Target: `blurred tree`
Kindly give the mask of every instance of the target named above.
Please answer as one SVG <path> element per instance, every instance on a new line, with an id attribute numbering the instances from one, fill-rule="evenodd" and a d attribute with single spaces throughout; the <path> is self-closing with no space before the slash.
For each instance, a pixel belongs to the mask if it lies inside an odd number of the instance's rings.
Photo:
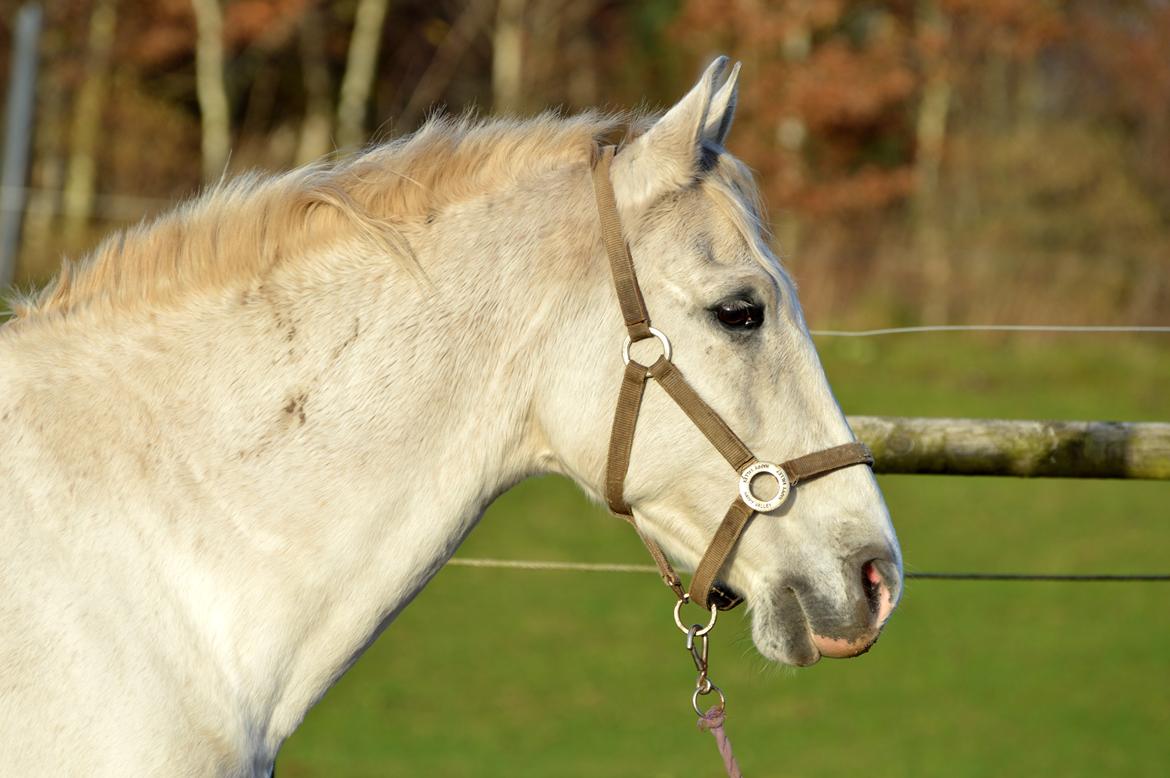
<path id="1" fill-rule="evenodd" d="M 455 76 L 460 61 L 472 46 L 477 37 L 484 31 L 494 8 L 494 0 L 468 0 L 453 23 L 449 26 L 441 41 L 436 48 L 429 64 L 418 79 L 410 96 L 397 119 L 402 127 L 412 127 L 428 108 L 438 101 Z"/>
<path id="2" fill-rule="evenodd" d="M 79 244 L 92 215 L 97 174 L 97 143 L 102 134 L 102 115 L 106 102 L 117 13 L 116 0 L 95 0 L 90 16 L 84 76 L 76 97 L 70 133 L 70 150 L 64 188 L 65 230 L 67 242 L 74 245 Z"/>
<path id="3" fill-rule="evenodd" d="M 351 150 L 363 144 L 366 138 L 365 123 L 371 88 L 376 69 L 380 44 L 383 37 L 383 27 L 389 0 L 359 0 L 349 47 L 346 67 L 337 110 L 338 146 L 344 150 Z"/>
<path id="4" fill-rule="evenodd" d="M 31 179 L 39 185 L 30 194 L 24 228 L 24 240 L 26 244 L 49 246 L 62 201 L 65 176 L 66 136 L 65 130 L 68 114 L 68 98 L 65 74 L 67 31 L 53 23 L 57 21 L 50 12 L 47 29 L 43 30 L 41 36 L 42 73 L 38 79 L 37 112 L 33 170 Z"/>
<path id="5" fill-rule="evenodd" d="M 1160 55 L 1170 43 L 1170 8 L 1155 0 L 887 0 L 796 0 L 784 3 L 739 0 L 723 3 L 685 0 L 671 32 L 695 53 L 727 49 L 747 62 L 748 74 L 735 147 L 758 171 L 770 202 L 781 208 L 778 224 L 782 245 L 801 261 L 833 261 L 803 287 L 813 306 L 841 310 L 859 294 L 885 296 L 883 306 L 903 309 L 910 318 L 938 321 L 980 314 L 969 303 L 992 292 L 996 303 L 1035 316 L 1035 283 L 1016 270 L 1025 257 L 1035 278 L 1056 278 L 1062 272 L 1092 273 L 1105 289 L 1113 271 L 1069 242 L 1080 230 L 1091 205 L 1043 170 L 1028 179 L 996 165 L 1014 148 L 1039 161 L 1066 139 L 1094 137 L 1093 174 L 1133 215 L 1150 212 L 1134 182 L 1158 168 L 1135 159 L 1119 167 L 1105 151 L 1122 134 L 1143 137 L 1142 148 L 1164 166 L 1152 191 L 1170 192 L 1170 112 L 1170 64 Z M 1092 206 L 1094 235 L 1114 234 L 1113 254 L 1148 257 L 1135 261 L 1155 289 L 1165 289 L 1166 263 L 1153 261 L 1149 248 L 1124 238 L 1119 226 L 1134 218 L 1102 223 L 1100 199 Z M 1044 236 L 1011 228 L 1027 214 L 1038 214 L 1054 186 L 1061 192 L 1069 224 Z M 1137 316 L 1155 316 L 1154 296 L 1122 291 Z M 1165 231 L 1142 219 L 1143 231 L 1165 248 Z M 1017 281 L 1005 295 L 994 283 L 1013 276 Z M 1065 221 L 1059 210 L 1044 216 L 1051 227 Z M 1052 315 L 1067 315 L 1068 309 L 1053 298 Z M 1160 210 L 1170 222 L 1166 197 Z"/>
<path id="6" fill-rule="evenodd" d="M 224 59 L 222 15 L 218 0 L 192 0 L 198 32 L 196 54 L 196 76 L 202 127 L 202 172 L 204 182 L 212 182 L 224 175 L 230 151 L 230 116 L 224 76 Z"/>
<path id="7" fill-rule="evenodd" d="M 523 57 L 525 0 L 498 0 L 495 26 L 493 34 L 492 69 L 493 110 L 498 114 L 513 114 L 521 111 L 521 99 L 523 84 Z"/>
<path id="8" fill-rule="evenodd" d="M 922 317 L 928 321 L 949 321 L 950 287 L 953 275 L 940 208 L 942 197 L 940 182 L 947 123 L 953 92 L 947 54 L 950 44 L 950 19 L 935 0 L 919 0 L 915 20 L 916 47 L 923 79 L 922 92 L 917 111 L 916 133 L 915 186 L 913 197 L 913 247 L 922 262 L 925 279 L 925 303 Z"/>
<path id="9" fill-rule="evenodd" d="M 332 128 L 332 88 L 328 62 L 324 14 L 316 4 L 312 4 L 301 17 L 298 36 L 305 100 L 304 118 L 301 127 L 295 162 L 299 165 L 315 160 L 329 151 Z"/>
<path id="10" fill-rule="evenodd" d="M 669 104 L 713 54 L 728 53 L 744 61 L 743 91 L 732 146 L 755 170 L 774 213 L 781 246 L 799 277 L 809 315 L 888 320 L 988 318 L 1166 319 L 1170 307 L 1170 3 L 1154 0 L 538 0 L 116 0 L 117 25 L 103 27 L 102 14 L 115 0 L 53 0 L 49 12 L 36 144 L 26 255 L 31 267 L 50 268 L 63 245 L 52 216 L 68 188 L 70 212 L 110 219 L 133 218 L 220 176 L 232 141 L 232 166 L 278 169 L 319 158 L 337 142 L 350 148 L 366 142 L 370 119 L 398 134 L 411 131 L 438 104 L 456 113 L 478 105 L 502 112 Z M 67 232 L 88 244 L 108 225 L 79 218 Z"/>

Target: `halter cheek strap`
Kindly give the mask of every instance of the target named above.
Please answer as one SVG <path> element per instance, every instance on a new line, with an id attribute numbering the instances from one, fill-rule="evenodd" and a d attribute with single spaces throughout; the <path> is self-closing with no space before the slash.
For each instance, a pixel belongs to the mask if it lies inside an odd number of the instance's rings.
<path id="1" fill-rule="evenodd" d="M 625 364 L 609 445 L 605 491 L 610 510 L 633 524 L 662 574 L 663 579 L 680 599 L 689 599 L 705 608 L 731 609 L 743 600 L 737 594 L 719 588 L 715 580 L 750 519 L 758 512 L 773 511 L 786 501 L 792 488 L 802 482 L 853 465 L 873 465 L 872 455 L 864 444 L 854 442 L 811 453 L 777 465 L 758 460 L 716 412 L 693 390 L 671 359 L 671 345 L 666 335 L 650 326 L 650 318 L 638 284 L 632 258 L 623 235 L 609 172 L 615 150 L 611 145 L 598 150 L 593 169 L 593 179 L 603 239 L 628 336 L 622 353 Z M 688 593 L 659 546 L 639 529 L 624 495 L 624 482 L 629 466 L 633 440 L 645 385 L 653 378 L 679 406 L 739 475 L 739 495 L 734 499 L 696 569 Z M 629 345 L 652 337 L 660 340 L 665 353 L 648 367 L 629 359 Z M 769 500 L 761 500 L 751 491 L 751 479 L 765 472 L 777 481 L 777 493 Z"/>

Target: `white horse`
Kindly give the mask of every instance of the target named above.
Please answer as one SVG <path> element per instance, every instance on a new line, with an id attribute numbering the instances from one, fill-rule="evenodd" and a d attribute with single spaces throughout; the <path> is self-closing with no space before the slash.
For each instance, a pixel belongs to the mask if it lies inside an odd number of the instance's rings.
<path id="1" fill-rule="evenodd" d="M 560 472 L 599 498 L 625 335 L 604 254 L 590 174 L 595 141 L 620 127 L 616 117 L 589 115 L 521 121 L 430 121 L 417 134 L 339 163 L 226 183 L 167 216 L 115 236 L 35 298 L 21 301 L 0 336 L 0 768 L 4 775 L 267 775 L 282 744 L 312 706 L 444 564 L 495 497 L 527 476 Z M 734 113 L 737 74 L 720 58 L 678 104 L 617 153 L 611 173 L 619 210 L 655 326 L 669 333 L 680 370 L 753 450 L 776 461 L 854 439 L 818 362 L 790 280 L 765 244 L 754 182 L 722 146 Z M 795 665 L 860 653 L 872 643 L 901 593 L 901 552 L 870 469 L 854 466 L 799 487 L 785 505 L 751 523 L 720 577 L 752 607 L 754 641 L 764 657 Z M 735 491 L 735 475 L 660 388 L 648 387 L 624 491 L 640 528 L 683 564 L 695 564 Z"/>

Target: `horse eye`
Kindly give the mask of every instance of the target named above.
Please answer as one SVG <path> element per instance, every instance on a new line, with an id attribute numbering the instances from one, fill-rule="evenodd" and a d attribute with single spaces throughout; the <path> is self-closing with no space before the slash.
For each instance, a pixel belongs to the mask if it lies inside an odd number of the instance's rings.
<path id="1" fill-rule="evenodd" d="M 764 323 L 764 307 L 750 300 L 740 299 L 732 299 L 718 303 L 712 310 L 716 318 L 724 327 L 735 330 L 749 330 L 758 328 Z"/>

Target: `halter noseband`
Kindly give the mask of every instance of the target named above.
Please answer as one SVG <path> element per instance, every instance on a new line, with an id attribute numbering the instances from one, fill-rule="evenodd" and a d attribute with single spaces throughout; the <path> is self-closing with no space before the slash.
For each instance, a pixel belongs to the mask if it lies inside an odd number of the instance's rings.
<path id="1" fill-rule="evenodd" d="M 738 594 L 720 588 L 715 580 L 750 519 L 758 512 L 768 512 L 781 506 L 797 484 L 846 467 L 873 464 L 872 454 L 864 444 L 857 442 L 836 446 L 789 460 L 778 465 L 758 460 L 722 419 L 692 388 L 671 360 L 672 350 L 667 336 L 650 325 L 650 320 L 620 223 L 609 172 L 615 149 L 607 145 L 594 156 L 593 179 L 603 238 L 628 336 L 623 347 L 624 372 L 614 417 L 607 460 L 606 497 L 610 510 L 633 524 L 661 572 L 664 581 L 682 601 L 689 599 L 704 608 L 732 609 L 743 600 Z M 630 506 L 624 501 L 624 482 L 629 466 L 633 439 L 645 383 L 653 377 L 739 474 L 739 494 L 733 501 L 695 571 L 688 593 L 660 547 L 637 527 Z M 633 343 L 653 337 L 661 342 L 664 352 L 650 367 L 631 360 L 629 350 Z M 778 491 L 770 500 L 760 500 L 751 491 L 751 479 L 764 472 L 777 480 Z"/>

